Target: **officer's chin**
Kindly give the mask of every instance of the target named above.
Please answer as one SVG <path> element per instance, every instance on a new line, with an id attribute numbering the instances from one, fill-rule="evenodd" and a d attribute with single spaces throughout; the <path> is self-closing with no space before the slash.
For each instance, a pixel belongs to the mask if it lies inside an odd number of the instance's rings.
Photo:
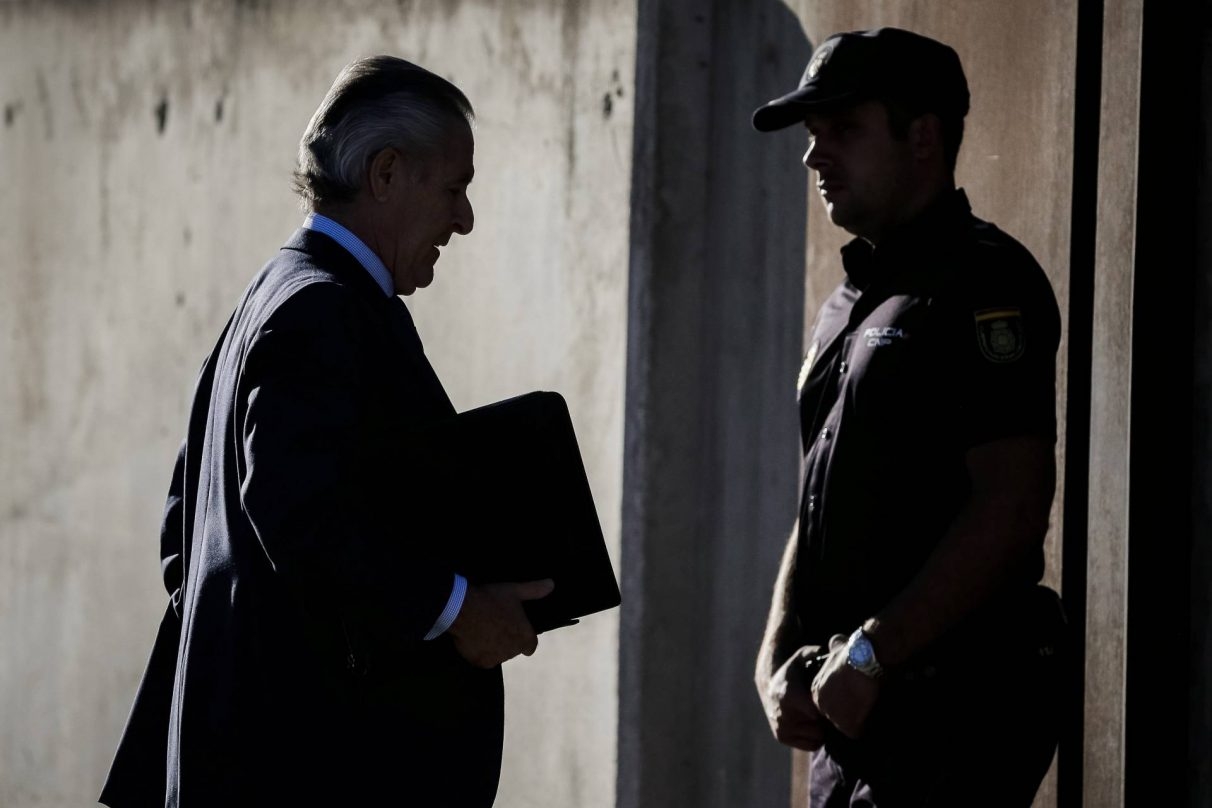
<path id="1" fill-rule="evenodd" d="M 868 233 L 855 218 L 847 215 L 844 210 L 840 210 L 835 204 L 827 208 L 828 217 L 831 223 L 837 227 L 843 230 L 852 236 L 866 238 Z"/>

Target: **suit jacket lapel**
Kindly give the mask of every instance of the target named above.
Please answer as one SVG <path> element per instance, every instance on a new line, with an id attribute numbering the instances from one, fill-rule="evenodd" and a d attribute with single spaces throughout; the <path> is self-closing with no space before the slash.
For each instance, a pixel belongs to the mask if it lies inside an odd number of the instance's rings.
<path id="1" fill-rule="evenodd" d="M 389 301 L 390 316 L 389 321 L 398 341 L 403 347 L 414 367 L 417 383 L 423 385 L 428 391 L 426 398 L 435 402 L 438 418 L 455 414 L 455 409 L 425 354 L 424 350 L 410 313 L 404 302 L 398 297 L 391 297 Z"/>
<path id="2" fill-rule="evenodd" d="M 395 296 L 387 296 L 361 264 L 346 250 L 329 236 L 301 227 L 282 248 L 304 252 L 311 256 L 317 265 L 331 272 L 368 299 L 372 309 L 380 314 L 394 344 L 387 352 L 406 375 L 410 386 L 416 386 L 414 400 L 425 405 L 422 417 L 433 418 L 446 417 L 455 414 L 455 409 L 427 358 L 410 313 L 402 300 Z"/>

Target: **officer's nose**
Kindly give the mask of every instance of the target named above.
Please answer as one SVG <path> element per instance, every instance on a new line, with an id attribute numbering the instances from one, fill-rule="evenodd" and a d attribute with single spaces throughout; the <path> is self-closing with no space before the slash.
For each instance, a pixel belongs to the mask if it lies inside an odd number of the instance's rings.
<path id="1" fill-rule="evenodd" d="M 803 163 L 807 169 L 819 171 L 830 162 L 826 152 L 823 148 L 819 139 L 812 139 L 803 157 Z"/>

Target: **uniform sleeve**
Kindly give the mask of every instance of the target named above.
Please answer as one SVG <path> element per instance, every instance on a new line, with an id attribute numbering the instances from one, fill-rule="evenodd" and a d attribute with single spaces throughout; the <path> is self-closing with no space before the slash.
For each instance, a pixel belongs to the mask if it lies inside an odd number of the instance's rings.
<path id="1" fill-rule="evenodd" d="M 275 571 L 305 590 L 366 603 L 401 637 L 419 640 L 431 630 L 450 598 L 454 571 L 427 558 L 425 538 L 409 534 L 405 491 L 390 491 L 391 480 L 382 479 L 382 469 L 403 470 L 408 463 L 387 435 L 373 433 L 378 420 L 367 413 L 378 390 L 373 375 L 385 370 L 368 366 L 365 330 L 358 326 L 365 314 L 334 284 L 314 284 L 293 295 L 271 318 L 249 348 L 240 380 L 239 400 L 242 407 L 241 502 L 265 554 Z"/>
<path id="2" fill-rule="evenodd" d="M 947 338 L 954 352 L 954 399 L 957 404 L 956 432 L 964 449 L 999 439 L 1018 436 L 1035 436 L 1056 440 L 1056 361 L 1060 330 L 1059 310 L 1045 273 L 1027 256 L 1020 260 L 999 260 L 968 268 L 971 273 L 951 312 L 952 323 Z"/>

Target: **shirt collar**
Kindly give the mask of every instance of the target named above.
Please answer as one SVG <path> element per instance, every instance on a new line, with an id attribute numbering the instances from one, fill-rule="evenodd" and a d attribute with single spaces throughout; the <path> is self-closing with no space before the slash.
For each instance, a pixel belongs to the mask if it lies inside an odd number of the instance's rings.
<path id="1" fill-rule="evenodd" d="M 367 272 L 388 297 L 394 296 L 394 284 L 390 272 L 380 258 L 355 235 L 349 230 L 335 221 L 321 214 L 312 212 L 305 219 L 303 227 L 329 236 L 350 253 Z"/>
<path id="2" fill-rule="evenodd" d="M 861 290 L 886 271 L 892 262 L 923 245 L 934 245 L 944 232 L 971 213 L 971 207 L 965 192 L 960 188 L 943 194 L 911 221 L 899 227 L 877 247 L 862 238 L 856 238 L 844 246 L 841 251 L 844 270 L 853 285 Z"/>

